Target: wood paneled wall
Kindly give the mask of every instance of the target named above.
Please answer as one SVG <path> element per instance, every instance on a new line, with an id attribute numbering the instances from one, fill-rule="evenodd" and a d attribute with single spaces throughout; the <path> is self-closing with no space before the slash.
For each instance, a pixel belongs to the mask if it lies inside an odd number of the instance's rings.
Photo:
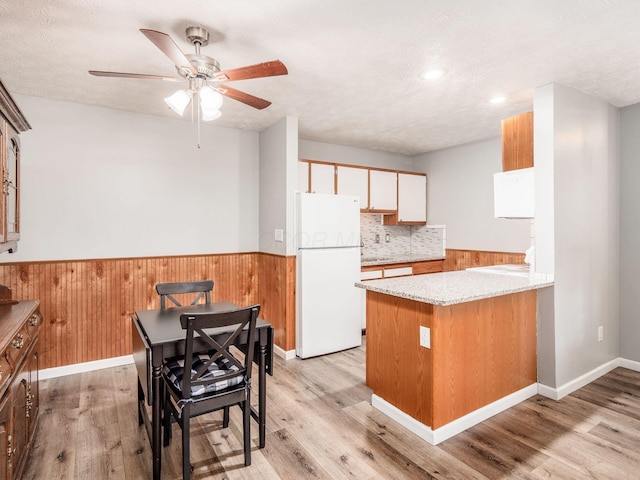
<path id="1" fill-rule="evenodd" d="M 39 299 L 44 320 L 41 333 L 43 369 L 131 354 L 131 315 L 137 310 L 159 307 L 159 300 L 155 291 L 155 283 L 208 279 L 214 279 L 213 301 L 230 301 L 242 306 L 257 303 L 261 305 L 261 316 L 275 327 L 275 344 L 286 351 L 295 350 L 295 258 L 254 252 L 247 253 L 160 257 L 13 263 L 0 264 L 0 283 L 11 287 L 14 300 Z M 523 263 L 524 254 L 446 249 L 445 271 L 463 269 L 468 267 L 504 263 Z"/>
<path id="2" fill-rule="evenodd" d="M 291 349 L 290 338 L 295 339 L 295 331 L 290 332 L 291 318 L 295 319 L 294 303 L 295 269 L 295 257 L 280 257 L 257 253 L 226 254 L 122 259 L 33 262 L 0 265 L 0 283 L 11 287 L 13 298 L 18 300 L 39 299 L 44 320 L 41 332 L 41 368 L 50 368 L 131 354 L 131 315 L 135 310 L 159 308 L 159 299 L 155 291 L 155 283 L 210 279 L 215 280 L 211 301 L 230 301 L 242 306 L 261 303 L 261 317 L 273 323 L 277 332 L 276 343 L 285 349 Z"/>
<path id="3" fill-rule="evenodd" d="M 285 257 L 267 254 L 259 254 L 258 269 L 260 281 L 260 303 L 265 314 L 260 316 L 272 324 L 275 330 L 274 343 L 286 351 L 295 349 L 295 314 L 296 256 Z"/>
<path id="4" fill-rule="evenodd" d="M 467 268 L 492 265 L 511 264 L 524 264 L 525 253 L 494 252 L 490 251 L 467 250 L 451 249 L 446 249 L 446 257 L 444 263 L 444 271 L 463 270 Z"/>

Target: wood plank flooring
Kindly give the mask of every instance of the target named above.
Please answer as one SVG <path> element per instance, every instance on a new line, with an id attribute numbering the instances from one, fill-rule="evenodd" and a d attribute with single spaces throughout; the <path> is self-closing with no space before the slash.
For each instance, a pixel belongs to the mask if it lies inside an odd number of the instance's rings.
<path id="1" fill-rule="evenodd" d="M 252 424 L 254 444 L 251 467 L 243 467 L 240 409 L 233 409 L 229 429 L 221 429 L 221 412 L 192 420 L 192 462 L 195 479 L 297 479 L 572 479 L 640 479 L 640 373 L 619 368 L 558 402 L 538 395 L 436 446 L 429 445 L 369 405 L 371 392 L 365 385 L 364 347 L 314 359 L 285 361 L 276 358 L 275 375 L 268 378 L 268 416 L 266 448 L 257 449 L 257 428 Z M 136 400 L 136 375 L 134 365 L 130 365 L 42 381 L 39 425 L 23 479 L 151 479 L 151 455 L 145 430 L 137 425 Z M 163 479 L 181 478 L 180 428 L 175 425 L 173 444 L 163 450 Z"/>

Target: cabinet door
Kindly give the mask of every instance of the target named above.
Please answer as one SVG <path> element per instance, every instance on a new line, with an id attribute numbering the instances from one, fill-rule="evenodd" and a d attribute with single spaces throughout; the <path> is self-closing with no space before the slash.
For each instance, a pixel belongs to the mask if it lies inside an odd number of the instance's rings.
<path id="1" fill-rule="evenodd" d="M 21 470 L 19 463 L 21 463 L 25 460 L 24 455 L 28 439 L 28 426 L 27 409 L 28 387 L 28 373 L 25 361 L 15 376 L 11 388 L 11 396 L 13 400 L 13 447 L 14 451 L 13 460 L 13 469 L 17 472 Z"/>
<path id="2" fill-rule="evenodd" d="M 298 161 L 298 178 L 297 187 L 300 192 L 309 192 L 309 162 L 303 161 Z"/>
<path id="3" fill-rule="evenodd" d="M 398 173 L 398 223 L 426 223 L 426 176 L 421 174 L 419 175 L 414 174 Z"/>
<path id="4" fill-rule="evenodd" d="M 15 240 L 19 240 L 19 170 L 20 148 L 19 139 L 14 131 L 12 136 L 9 138 L 7 147 L 8 151 L 4 181 L 5 191 L 5 237 L 7 241 Z M 12 132 L 10 128 L 8 132 Z"/>
<path id="5" fill-rule="evenodd" d="M 370 189 L 370 196 L 369 209 L 375 211 L 397 211 L 397 173 L 370 169 L 369 171 Z"/>
<path id="6" fill-rule="evenodd" d="M 527 112 L 520 115 L 502 120 L 502 157 L 503 171 L 509 171 L 518 169 L 534 167 L 533 148 L 533 112 Z"/>
<path id="7" fill-rule="evenodd" d="M 360 209 L 368 209 L 369 186 L 368 169 L 355 167 L 337 166 L 337 194 L 354 195 L 360 197 Z"/>
<path id="8" fill-rule="evenodd" d="M 310 180 L 311 192 L 318 193 L 335 194 L 335 166 L 331 164 L 310 163 Z"/>
<path id="9" fill-rule="evenodd" d="M 28 430 L 29 434 L 28 438 L 32 439 L 34 434 L 39 412 L 39 365 L 38 342 L 38 337 L 35 338 L 27 360 L 27 367 L 29 378 L 27 397 Z"/>
<path id="10" fill-rule="evenodd" d="M 0 403 L 0 480 L 11 480 L 13 468 L 13 463 L 15 460 L 15 456 L 13 453 L 13 442 L 11 430 L 11 395 L 8 393 Z"/>
<path id="11" fill-rule="evenodd" d="M 5 191 L 6 187 L 5 180 L 8 176 L 7 165 L 8 149 L 9 142 L 6 141 L 7 137 L 7 123 L 0 115 L 0 180 L 1 184 L 0 193 L 0 243 L 6 242 L 6 216 L 5 197 L 6 199 Z"/>

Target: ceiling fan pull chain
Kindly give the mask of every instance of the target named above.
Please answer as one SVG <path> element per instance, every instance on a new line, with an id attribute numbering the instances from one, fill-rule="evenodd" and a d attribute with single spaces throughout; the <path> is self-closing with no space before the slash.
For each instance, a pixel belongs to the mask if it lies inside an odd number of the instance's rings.
<path id="1" fill-rule="evenodd" d="M 197 99 L 197 113 L 196 111 L 197 123 L 197 146 L 199 150 L 201 148 L 200 143 L 200 109 L 201 111 L 200 104 L 200 100 L 199 95 L 196 95 Z M 196 103 L 196 102 L 192 102 L 192 103 Z"/>

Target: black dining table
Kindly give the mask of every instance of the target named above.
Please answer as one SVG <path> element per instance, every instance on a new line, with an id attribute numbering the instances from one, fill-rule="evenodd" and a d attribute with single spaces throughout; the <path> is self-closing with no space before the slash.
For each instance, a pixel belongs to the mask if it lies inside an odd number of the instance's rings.
<path id="1" fill-rule="evenodd" d="M 180 315 L 184 313 L 213 313 L 233 310 L 240 307 L 230 302 L 215 302 L 213 303 L 162 309 L 136 311 L 132 318 L 132 334 L 133 356 L 138 375 L 138 413 L 139 423 L 145 425 L 151 443 L 153 460 L 153 480 L 159 480 L 161 471 L 162 391 L 162 369 L 166 358 L 184 354 L 185 332 L 181 327 Z M 247 335 L 240 334 L 233 343 L 236 347 L 246 352 L 246 348 L 254 348 L 254 362 L 258 367 L 258 408 L 251 407 L 251 416 L 257 421 L 259 428 L 259 444 L 261 449 L 265 446 L 266 426 L 266 374 L 273 375 L 273 327 L 266 321 L 258 318 L 255 344 L 251 346 L 247 345 Z M 232 333 L 229 327 L 206 330 L 210 335 L 221 343 Z M 151 419 L 149 419 L 145 401 L 151 408 Z"/>

